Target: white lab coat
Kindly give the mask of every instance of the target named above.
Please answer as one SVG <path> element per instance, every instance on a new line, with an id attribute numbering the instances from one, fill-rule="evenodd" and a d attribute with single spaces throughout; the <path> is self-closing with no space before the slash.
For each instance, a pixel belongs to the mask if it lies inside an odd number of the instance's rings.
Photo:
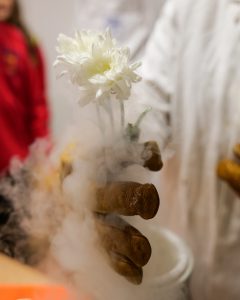
<path id="1" fill-rule="evenodd" d="M 108 27 L 111 28 L 113 36 L 122 44 L 126 45 L 131 48 L 132 57 L 135 58 L 142 54 L 153 27 L 156 21 L 162 6 L 165 0 L 87 0 L 75 0 L 76 6 L 75 12 L 76 12 L 75 18 L 76 18 L 79 29 L 87 29 L 104 30 Z"/>
<path id="2" fill-rule="evenodd" d="M 144 89 L 145 93 L 144 98 L 142 91 L 139 96 L 145 104 L 151 104 L 156 110 L 155 115 L 160 124 L 162 142 L 170 137 L 175 144 L 175 155 L 166 163 L 161 175 L 161 187 L 160 191 L 162 202 L 159 219 L 162 223 L 178 233 L 189 242 L 195 255 L 196 265 L 192 281 L 193 300 L 240 300 L 240 201 L 225 183 L 220 182 L 216 175 L 216 166 L 219 159 L 225 157 L 231 157 L 231 148 L 240 138 L 240 1 L 228 0 L 169 0 L 157 24 L 148 44 L 142 72 L 147 84 Z M 145 121 L 145 125 L 156 127 L 154 119 L 150 113 Z M 167 111 L 170 117 L 170 131 L 164 122 Z"/>

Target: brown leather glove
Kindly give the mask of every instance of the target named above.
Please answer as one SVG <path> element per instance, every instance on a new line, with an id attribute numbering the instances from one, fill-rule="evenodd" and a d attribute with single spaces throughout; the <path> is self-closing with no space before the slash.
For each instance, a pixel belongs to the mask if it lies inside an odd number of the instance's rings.
<path id="1" fill-rule="evenodd" d="M 229 159 L 221 160 L 218 165 L 217 169 L 217 173 L 220 178 L 228 183 L 231 188 L 240 196 L 240 144 L 238 144 L 234 147 L 233 152 L 235 157 L 236 158 L 231 160 Z"/>
<path id="2" fill-rule="evenodd" d="M 145 219 L 153 218 L 157 212 L 159 207 L 159 198 L 156 188 L 151 184 L 141 184 L 134 182 L 109 182 L 105 187 L 99 187 L 96 191 L 96 203 L 94 213 L 99 234 L 102 245 L 109 257 L 110 263 L 115 271 L 126 278 L 131 282 L 137 284 L 141 283 L 143 275 L 142 267 L 147 263 L 151 255 L 151 247 L 147 239 L 136 229 L 123 220 L 119 215 L 131 216 L 138 215 Z M 29 264 L 35 264 L 37 259 L 41 256 L 39 251 L 43 251 L 43 257 L 48 246 L 41 241 L 43 250 L 37 247 L 37 258 L 33 254 L 35 247 L 34 243 L 39 241 L 32 240 L 27 236 L 17 222 L 17 217 L 11 205 L 11 202 L 0 198 L 0 230 L 0 250 L 6 254 L 16 258 Z M 162 163 L 159 148 L 155 142 L 148 142 L 139 147 L 142 149 L 141 157 L 144 162 L 143 166 L 151 170 L 156 171 L 162 169 Z M 61 167 L 59 173 L 59 180 L 61 183 L 63 179 L 72 172 L 71 159 L 64 159 L 61 163 Z M 137 162 L 131 160 L 129 155 L 129 159 L 123 162 L 123 167 Z"/>
<path id="3" fill-rule="evenodd" d="M 108 254 L 110 262 L 115 271 L 134 284 L 138 284 L 142 283 L 143 273 L 142 267 L 149 261 L 151 254 L 151 247 L 147 239 L 136 229 L 123 220 L 119 215 L 128 216 L 138 215 L 144 219 L 152 219 L 156 214 L 159 207 L 159 197 L 156 188 L 151 184 L 142 184 L 134 182 L 110 182 L 105 186 L 97 189 L 96 196 L 96 205 L 95 209 L 96 213 L 97 229 L 100 235 L 102 245 Z M 143 156 L 145 160 L 144 166 L 151 170 L 156 171 L 162 169 L 162 163 L 159 148 L 155 142 L 148 142 L 144 144 Z M 125 164 L 127 166 L 130 162 Z"/>

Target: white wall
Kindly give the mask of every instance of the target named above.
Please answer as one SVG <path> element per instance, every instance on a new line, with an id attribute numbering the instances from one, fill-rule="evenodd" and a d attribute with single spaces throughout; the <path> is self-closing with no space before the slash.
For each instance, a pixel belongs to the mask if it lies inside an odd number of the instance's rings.
<path id="1" fill-rule="evenodd" d="M 67 121 L 71 116 L 71 109 L 70 104 L 67 100 L 72 98 L 72 95 L 65 80 L 56 80 L 56 71 L 52 66 L 53 63 L 56 57 L 56 42 L 58 34 L 61 32 L 71 35 L 75 26 L 74 22 L 75 0 L 20 0 L 26 21 L 29 26 L 38 39 L 43 49 L 45 55 L 47 68 L 46 70 L 48 81 L 48 97 L 52 114 L 52 128 L 54 136 L 59 136 Z"/>

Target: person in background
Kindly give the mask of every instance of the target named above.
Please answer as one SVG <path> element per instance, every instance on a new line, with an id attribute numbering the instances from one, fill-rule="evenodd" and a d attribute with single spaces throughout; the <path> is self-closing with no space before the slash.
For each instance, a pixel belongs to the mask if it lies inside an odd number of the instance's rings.
<path id="1" fill-rule="evenodd" d="M 156 131 L 161 142 L 161 148 L 170 141 L 174 142 L 175 154 L 166 162 L 161 175 L 161 196 L 162 202 L 160 214 L 162 225 L 169 227 L 188 241 L 192 248 L 195 258 L 195 268 L 191 283 L 193 300 L 236 300 L 240 299 L 240 186 L 239 145 L 235 146 L 240 141 L 240 21 L 240 1 L 234 0 L 168 0 L 147 45 L 142 71 L 145 82 L 139 94 L 138 100 L 154 108 L 146 117 L 144 122 Z M 230 183 L 226 184 L 220 178 Z"/>
<path id="2" fill-rule="evenodd" d="M 29 146 L 38 138 L 43 138 L 48 136 L 48 120 L 49 114 L 45 91 L 44 67 L 42 55 L 38 45 L 34 39 L 30 35 L 21 18 L 19 5 L 17 0 L 0 0 L 0 147 L 1 151 L 0 158 L 0 173 L 8 169 L 11 158 L 16 156 L 23 160 L 28 154 Z"/>

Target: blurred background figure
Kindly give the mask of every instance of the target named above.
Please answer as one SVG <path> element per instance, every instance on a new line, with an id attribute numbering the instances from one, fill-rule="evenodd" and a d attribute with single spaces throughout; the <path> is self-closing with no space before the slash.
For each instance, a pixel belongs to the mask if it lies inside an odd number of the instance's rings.
<path id="1" fill-rule="evenodd" d="M 38 138 L 46 137 L 48 134 L 48 109 L 46 100 L 44 70 L 42 55 L 37 43 L 32 37 L 22 21 L 18 2 L 14 0 L 0 0 L 0 129 L 0 146 L 1 150 L 0 161 L 0 172 L 6 170 L 12 157 L 16 156 L 23 159 L 27 156 L 30 145 Z"/>
<path id="2" fill-rule="evenodd" d="M 174 156 L 166 162 L 161 175 L 160 193 L 162 200 L 159 221 L 182 236 L 192 247 L 195 257 L 195 269 L 192 280 L 193 300 L 240 300 L 240 201 L 239 197 L 240 185 L 239 148 L 234 146 L 240 139 L 240 23 L 240 1 L 232 0 L 168 0 L 162 14 L 157 23 L 147 46 L 142 71 L 146 83 L 139 94 L 144 103 L 155 108 L 144 120 L 151 130 L 155 129 L 162 146 L 170 140 L 174 142 Z M 227 185 L 219 179 L 219 175 L 231 183 Z M 219 171 L 219 161 L 226 157 L 230 160 L 220 164 Z M 234 148 L 236 159 L 232 154 Z"/>

